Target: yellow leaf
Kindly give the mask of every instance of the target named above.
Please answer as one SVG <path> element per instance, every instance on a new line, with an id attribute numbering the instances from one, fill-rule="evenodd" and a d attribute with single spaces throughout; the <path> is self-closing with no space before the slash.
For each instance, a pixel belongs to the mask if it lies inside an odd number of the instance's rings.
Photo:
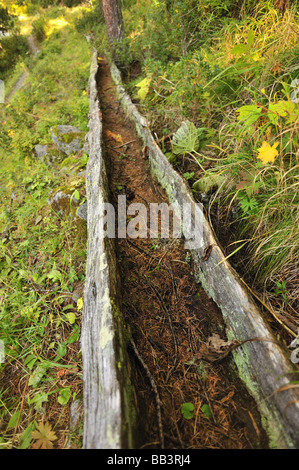
<path id="1" fill-rule="evenodd" d="M 141 101 L 144 101 L 145 98 L 148 93 L 150 84 L 152 79 L 149 77 L 147 77 L 141 81 L 135 86 L 139 88 L 139 89 L 137 93 L 138 96 Z"/>
<path id="2" fill-rule="evenodd" d="M 77 302 L 77 309 L 80 310 L 83 308 L 83 299 L 81 298 L 79 298 Z"/>
<path id="3" fill-rule="evenodd" d="M 278 152 L 276 149 L 277 145 L 278 147 L 278 142 L 275 142 L 272 147 L 268 142 L 264 141 L 261 148 L 258 149 L 259 153 L 257 158 L 261 159 L 262 163 L 265 164 L 269 162 L 274 162 L 275 159 L 278 154 Z"/>
<path id="4" fill-rule="evenodd" d="M 275 75 L 280 72 L 281 68 L 281 64 L 277 62 L 276 62 L 274 66 L 273 66 L 271 70 L 273 73 Z"/>

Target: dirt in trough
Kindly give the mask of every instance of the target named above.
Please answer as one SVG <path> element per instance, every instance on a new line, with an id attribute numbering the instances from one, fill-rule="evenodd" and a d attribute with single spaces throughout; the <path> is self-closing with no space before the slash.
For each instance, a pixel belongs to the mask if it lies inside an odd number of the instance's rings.
<path id="1" fill-rule="evenodd" d="M 117 239 L 116 247 L 121 281 L 122 309 L 126 323 L 132 335 L 129 351 L 132 367 L 133 380 L 138 403 L 137 432 L 136 448 L 175 448 L 179 449 L 200 448 L 268 448 L 267 439 L 262 427 L 256 404 L 237 377 L 231 355 L 213 364 L 199 358 L 199 347 L 213 332 L 226 339 L 221 312 L 194 278 L 191 256 L 184 246 L 184 240 L 175 238 L 152 238 Z M 126 195 L 127 207 L 132 203 L 143 203 L 147 209 L 150 203 L 168 202 L 165 193 L 156 181 L 152 179 L 147 154 L 136 134 L 134 125 L 125 117 L 118 102 L 108 66 L 105 60 L 100 60 L 97 78 L 103 123 L 104 150 L 108 168 L 111 195 L 110 200 L 117 209 L 118 194 Z M 195 406 L 190 419 L 183 416 L 181 408 L 184 403 L 191 403 Z"/>

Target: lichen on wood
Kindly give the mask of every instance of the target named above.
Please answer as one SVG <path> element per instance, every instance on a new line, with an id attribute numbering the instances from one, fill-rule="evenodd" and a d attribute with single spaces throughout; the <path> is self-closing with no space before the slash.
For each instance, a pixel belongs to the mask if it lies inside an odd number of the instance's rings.
<path id="1" fill-rule="evenodd" d="M 111 241 L 106 242 L 100 234 L 101 214 L 100 207 L 106 197 L 107 186 L 105 164 L 102 149 L 102 123 L 100 118 L 96 84 L 97 54 L 95 53 L 92 60 L 89 85 L 90 99 L 90 114 L 88 140 L 89 144 L 89 157 L 86 174 L 88 210 L 87 215 L 88 245 L 87 250 L 87 261 L 81 341 L 83 364 L 84 405 L 84 433 L 83 444 L 85 448 L 110 449 L 133 447 L 134 405 L 132 399 L 130 378 L 121 313 L 117 307 L 117 278 L 113 248 Z"/>

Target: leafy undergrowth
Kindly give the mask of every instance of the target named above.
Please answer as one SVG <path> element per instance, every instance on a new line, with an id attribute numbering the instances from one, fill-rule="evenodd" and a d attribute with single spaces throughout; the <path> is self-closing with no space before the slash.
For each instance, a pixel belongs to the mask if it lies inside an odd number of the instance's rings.
<path id="1" fill-rule="evenodd" d="M 0 249 L 0 339 L 4 349 L 4 361 L 0 366 L 0 410 L 1 448 L 50 448 L 81 447 L 82 418 L 77 412 L 75 422 L 70 430 L 70 407 L 73 403 L 79 409 L 82 396 L 82 367 L 79 341 L 86 252 L 86 223 L 76 216 L 76 206 L 71 205 L 74 198 L 80 205 L 85 199 L 85 179 L 81 172 L 86 164 L 86 156 L 82 153 L 67 158 L 55 150 L 56 160 L 50 165 L 38 159 L 33 148 L 37 144 L 51 144 L 50 127 L 59 124 L 71 124 L 87 132 L 89 102 L 87 88 L 90 60 L 90 51 L 87 41 L 73 28 L 72 21 L 73 10 L 60 8 L 56 19 L 52 11 L 45 11 L 46 24 L 50 26 L 41 45 L 41 51 L 35 59 L 31 58 L 27 63 L 29 73 L 25 86 L 15 94 L 7 104 L 0 109 L 1 133 L 1 149 L 0 188 L 1 200 L 0 223 L 1 242 Z M 60 212 L 48 203 L 49 194 L 60 189 L 69 193 L 71 202 Z M 26 17 L 26 24 L 30 24 L 30 18 Z"/>
<path id="2" fill-rule="evenodd" d="M 289 334 L 296 335 L 299 326 L 298 305 L 299 232 L 298 227 L 299 178 L 298 167 L 298 125 L 299 121 L 298 94 L 298 2 L 291 2 L 284 12 L 284 2 L 255 2 L 248 2 L 241 7 L 238 1 L 217 1 L 203 2 L 179 0 L 155 2 L 141 0 L 136 5 L 128 1 L 123 13 L 127 36 L 116 49 L 117 60 L 123 72 L 127 87 L 141 112 L 147 115 L 152 130 L 165 154 L 188 181 L 196 199 L 204 204 L 226 254 L 250 286 L 272 306 L 271 311 Z M 93 28 L 91 20 L 86 28 Z M 98 42 L 100 35 L 95 31 Z"/>

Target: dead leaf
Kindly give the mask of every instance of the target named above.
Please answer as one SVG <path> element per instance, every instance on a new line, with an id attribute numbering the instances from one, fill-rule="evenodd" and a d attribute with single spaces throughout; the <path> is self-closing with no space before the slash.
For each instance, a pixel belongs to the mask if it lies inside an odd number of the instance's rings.
<path id="1" fill-rule="evenodd" d="M 289 1 L 290 0 L 276 0 L 275 6 L 279 11 L 281 13 L 284 15 L 285 12 L 287 7 L 288 7 Z"/>
<path id="2" fill-rule="evenodd" d="M 271 70 L 274 75 L 278 74 L 280 72 L 281 68 L 281 64 L 277 62 L 276 62 L 274 66 L 273 66 Z"/>
<path id="3" fill-rule="evenodd" d="M 236 187 L 236 189 L 238 189 L 242 190 L 246 188 L 250 185 L 250 181 L 246 180 L 241 180 L 243 181 L 240 181 Z"/>
<path id="4" fill-rule="evenodd" d="M 201 358 L 209 362 L 214 362 L 220 360 L 224 358 L 228 355 L 230 351 L 234 349 L 242 343 L 239 340 L 227 341 L 222 340 L 218 334 L 214 334 L 209 337 L 206 343 L 201 343 L 199 354 Z"/>
<path id="5" fill-rule="evenodd" d="M 64 376 L 66 374 L 66 370 L 62 369 L 61 369 L 57 372 L 56 376 L 60 378 Z"/>
<path id="6" fill-rule="evenodd" d="M 219 401 L 222 403 L 224 403 L 230 400 L 232 400 L 230 399 L 234 396 L 235 392 L 234 390 L 231 391 Z"/>
<path id="7" fill-rule="evenodd" d="M 52 430 L 52 427 L 48 422 L 44 423 L 40 422 L 36 430 L 31 432 L 32 438 L 36 440 L 36 441 L 32 446 L 33 449 L 52 449 L 53 447 L 53 442 L 58 438 Z"/>
<path id="8" fill-rule="evenodd" d="M 109 138 L 109 137 L 114 139 L 114 140 L 122 145 L 124 144 L 122 137 L 118 134 L 116 134 L 107 129 L 105 132 L 108 138 Z"/>

